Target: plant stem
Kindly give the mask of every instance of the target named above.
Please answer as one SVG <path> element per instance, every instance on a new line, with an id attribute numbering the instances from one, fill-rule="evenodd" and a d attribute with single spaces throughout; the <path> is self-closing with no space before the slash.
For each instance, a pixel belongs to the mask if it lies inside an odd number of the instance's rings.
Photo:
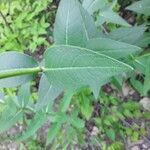
<path id="1" fill-rule="evenodd" d="M 41 72 L 45 71 L 43 70 L 45 69 L 40 67 L 36 67 L 34 68 L 30 68 L 16 69 L 6 70 L 5 72 L 5 70 L 1 72 L 0 70 L 0 79 L 3 79 L 12 77 L 24 75 L 33 74 Z"/>

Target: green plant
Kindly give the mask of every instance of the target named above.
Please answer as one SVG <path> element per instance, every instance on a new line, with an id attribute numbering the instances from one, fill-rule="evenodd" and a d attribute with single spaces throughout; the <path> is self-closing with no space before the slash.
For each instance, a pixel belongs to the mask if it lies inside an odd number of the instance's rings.
<path id="1" fill-rule="evenodd" d="M 104 25 L 102 24 L 106 22 L 109 23 L 109 22 L 113 23 L 129 27 L 130 25 L 122 18 L 113 10 L 117 3 L 117 0 L 114 0 L 110 2 L 107 0 L 84 0 L 83 3 L 83 7 L 91 14 L 95 13 L 96 11 L 97 13 L 96 18 L 96 22 L 97 26 L 99 26 Z"/>
<path id="2" fill-rule="evenodd" d="M 140 126 L 137 125 L 136 129 L 135 131 L 134 125 L 126 126 L 125 121 L 126 123 L 125 119 L 129 119 L 134 118 L 140 119 L 143 116 L 141 111 L 140 109 L 142 108 L 140 104 L 131 100 L 128 100 L 128 102 L 123 102 L 118 99 L 115 97 L 106 95 L 106 94 L 102 92 L 100 95 L 99 102 L 100 106 L 101 104 L 100 111 L 100 116 L 102 117 L 95 117 L 94 119 L 98 128 L 99 128 L 99 132 L 102 134 L 106 134 L 109 139 L 113 141 L 116 141 L 116 137 L 119 136 L 122 138 L 124 138 L 127 136 L 130 136 L 132 140 L 132 133 L 135 132 L 138 136 L 136 140 L 138 140 L 139 135 L 143 133 L 140 130 Z M 129 128 L 131 133 L 128 135 L 128 132 Z"/>
<path id="3" fill-rule="evenodd" d="M 136 71 L 137 72 L 133 74 L 130 81 L 131 81 L 131 83 L 135 88 L 141 95 L 145 96 L 149 95 L 150 87 L 149 79 L 150 73 L 149 67 L 150 61 L 149 53 L 147 54 L 141 55 L 134 59 L 133 66 L 135 67 Z M 126 9 L 136 12 L 140 14 L 144 14 L 147 18 L 150 14 L 148 10 L 150 3 L 150 1 L 146 0 L 142 0 L 134 3 L 128 6 Z M 149 49 L 150 40 L 149 39 L 149 32 L 148 32 L 144 34 L 139 39 L 138 38 L 136 42 L 137 44 L 135 45 L 138 45 L 142 47 L 145 47 Z M 149 29 L 150 28 L 146 29 L 149 30 Z M 147 24 L 146 22 L 145 24 Z"/>
<path id="4" fill-rule="evenodd" d="M 78 0 L 61 0 L 57 13 L 54 28 L 54 45 L 47 49 L 41 62 L 37 62 L 35 59 L 28 55 L 16 52 L 6 52 L 0 54 L 0 88 L 4 88 L 4 93 L 8 94 L 4 98 L 3 94 L 0 94 L 0 99 L 7 100 L 1 104 L 5 108 L 1 111 L 0 122 L 0 133 L 4 132 L 18 121 L 24 123 L 26 130 L 20 135 L 18 135 L 14 138 L 19 141 L 25 140 L 36 133 L 36 132 L 42 125 L 48 121 L 51 121 L 51 126 L 47 135 L 46 145 L 50 144 L 56 149 L 64 145 L 64 148 L 77 144 L 81 135 L 81 147 L 84 142 L 84 138 L 83 134 L 85 125 L 85 120 L 89 120 L 91 118 L 93 110 L 92 103 L 98 99 L 101 86 L 112 81 L 112 77 L 115 78 L 125 73 L 135 73 L 135 67 L 132 63 L 136 60 L 134 55 L 141 53 L 143 51 L 137 45 L 137 41 L 143 34 L 146 29 L 144 26 L 138 27 L 116 29 L 123 31 L 120 33 L 134 31 L 134 37 L 131 33 L 130 37 L 132 41 L 127 38 L 120 38 L 119 31 L 112 32 L 108 35 L 98 32 L 93 19 L 86 9 L 85 5 L 88 1 L 83 1 L 83 7 Z M 104 102 L 100 101 L 104 106 L 102 109 L 102 118 L 95 118 L 96 122 L 100 127 L 102 133 L 106 132 L 106 135 L 113 141 L 115 140 L 117 131 L 114 131 L 114 128 L 123 128 L 122 124 L 117 124 L 117 122 L 120 118 L 124 120 L 124 116 L 128 117 L 132 114 L 130 109 L 135 109 L 135 103 L 128 108 L 122 104 L 120 108 L 113 107 L 108 111 L 105 107 L 105 103 L 114 103 L 114 105 L 119 104 L 118 100 L 112 99 L 105 98 Z M 32 89 L 29 82 L 35 79 L 36 75 L 41 75 L 38 91 L 38 99 L 34 99 L 34 97 L 31 93 Z M 6 89 L 11 87 L 18 87 L 19 89 L 12 92 L 9 95 Z M 54 101 L 61 93 L 64 94 L 60 101 L 54 103 Z M 129 26 L 125 21 L 121 19 L 121 24 Z M 114 111 L 115 115 L 110 117 L 109 111 Z M 77 108 L 77 109 L 69 107 L 72 102 Z M 136 30 L 140 31 L 134 40 L 135 31 Z M 27 118 L 27 114 L 32 114 L 31 120 Z M 66 134 L 67 140 L 63 138 L 63 134 Z M 145 65 L 140 67 L 145 70 Z M 132 58 L 131 63 L 127 62 Z M 63 145 L 58 145 L 58 141 L 62 144 Z M 70 138 L 73 133 L 74 137 Z M 136 109 L 134 113 L 138 113 Z M 140 107 L 136 107 L 137 110 Z M 111 9 L 109 9 L 108 14 Z M 10 113 L 10 108 L 12 108 Z M 108 102 L 111 99 L 112 101 Z"/>
<path id="5" fill-rule="evenodd" d="M 48 23 L 48 19 L 50 19 L 51 14 L 47 12 L 48 7 L 52 1 L 48 0 L 42 1 L 43 0 L 37 1 L 39 2 L 32 0 L 26 0 L 22 1 L 18 0 L 18 1 L 14 0 L 10 1 L 6 1 L 2 0 L 0 6 L 0 51 L 2 52 L 6 50 L 10 50 L 23 51 L 28 50 L 35 51 L 37 47 L 41 45 L 48 46 L 49 44 L 46 40 L 47 32 L 47 28 L 50 27 L 50 20 Z"/>
<path id="6" fill-rule="evenodd" d="M 138 13 L 144 14 L 148 16 L 150 15 L 149 9 L 150 1 L 148 0 L 143 0 L 136 2 L 127 7 L 127 9 L 134 11 Z"/>

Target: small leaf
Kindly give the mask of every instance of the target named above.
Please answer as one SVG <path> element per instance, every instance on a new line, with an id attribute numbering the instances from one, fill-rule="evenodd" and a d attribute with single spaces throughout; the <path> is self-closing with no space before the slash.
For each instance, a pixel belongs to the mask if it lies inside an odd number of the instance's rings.
<path id="1" fill-rule="evenodd" d="M 45 74 L 43 74 L 40 81 L 39 90 L 38 94 L 39 96 L 38 100 L 36 104 L 36 108 L 37 110 L 41 109 L 47 105 L 50 104 L 52 105 L 55 98 L 57 98 L 57 96 L 64 90 L 62 89 L 58 86 L 56 86 L 52 83 L 54 82 L 48 82 L 47 77 L 46 78 Z"/>
<path id="2" fill-rule="evenodd" d="M 146 119 L 150 120 L 150 111 L 146 112 L 144 112 L 143 117 L 144 115 L 144 119 Z"/>
<path id="3" fill-rule="evenodd" d="M 128 117 L 132 118 L 133 116 L 133 114 L 127 109 L 125 109 L 123 113 L 126 117 Z"/>
<path id="4" fill-rule="evenodd" d="M 1 74 L 5 73 L 6 71 L 8 72 L 20 70 L 28 68 L 31 69 L 38 66 L 37 62 L 31 57 L 27 55 L 21 53 L 13 52 L 6 52 L 1 54 L 0 55 L 0 88 L 7 87 L 15 87 L 25 83 L 33 79 L 35 75 L 33 73 L 28 75 L 25 74 L 25 75 L 3 79 L 1 79 Z"/>
<path id="5" fill-rule="evenodd" d="M 0 116 L 0 133 L 1 133 L 7 130 L 14 125 L 15 125 L 15 123 L 21 119 L 23 115 L 23 112 L 22 111 L 17 109 L 15 104 L 14 103 L 10 97 L 8 100 L 8 103 L 6 107 L 3 111 Z"/>
<path id="6" fill-rule="evenodd" d="M 133 44 L 133 45 L 137 43 L 138 45 L 137 41 L 143 36 L 144 32 L 146 29 L 146 27 L 144 26 L 137 26 L 128 28 L 123 27 L 116 29 L 111 32 L 110 33 L 108 36 L 110 38 L 114 40 L 127 43 L 132 44 Z"/>
<path id="7" fill-rule="evenodd" d="M 22 135 L 17 138 L 17 140 L 22 141 L 30 137 L 31 136 L 33 136 L 38 129 L 47 121 L 47 117 L 45 113 L 45 112 L 40 111 L 38 112 L 37 112 L 33 119 L 31 121 L 27 129 Z"/>
<path id="8" fill-rule="evenodd" d="M 131 140 L 134 142 L 138 141 L 140 135 L 139 134 L 137 131 L 135 131 L 132 133 Z"/>
<path id="9" fill-rule="evenodd" d="M 61 124 L 59 123 L 54 123 L 51 127 L 48 133 L 47 142 L 46 141 L 47 145 L 53 141 L 53 140 L 56 136 L 60 130 L 61 128 Z"/>
<path id="10" fill-rule="evenodd" d="M 143 88 L 143 92 L 142 92 L 145 96 L 150 89 L 150 68 L 149 70 L 150 66 L 149 68 L 150 62 L 150 55 L 149 53 L 144 55 L 143 55 L 136 58 L 133 63 L 134 65 L 136 70 L 142 74 L 146 75 L 145 76 L 144 81 L 144 86 L 141 88 Z"/>
<path id="11" fill-rule="evenodd" d="M 83 119 L 79 118 L 78 114 L 79 116 L 79 110 L 77 109 L 74 110 L 70 113 L 72 114 L 66 117 L 70 118 L 66 121 L 69 121 L 70 124 L 74 127 L 80 129 L 85 127 L 85 121 Z M 67 122 L 67 123 L 68 123 L 69 122 Z"/>
<path id="12" fill-rule="evenodd" d="M 2 102 L 3 103 L 4 96 L 4 92 L 0 90 L 0 104 Z"/>
<path id="13" fill-rule="evenodd" d="M 145 72 L 146 68 L 144 64 L 147 62 L 146 60 L 150 55 L 149 56 L 143 55 L 141 56 L 140 56 L 134 59 L 133 61 L 133 65 L 134 67 L 137 71 L 138 72 L 144 74 L 145 74 Z"/>
<path id="14" fill-rule="evenodd" d="M 67 91 L 64 96 L 62 102 L 59 107 L 59 110 L 62 112 L 66 112 L 69 107 L 70 103 L 71 103 L 72 97 L 74 93 L 75 92 L 69 91 Z"/>
<path id="15" fill-rule="evenodd" d="M 127 7 L 126 9 L 134 11 L 138 13 L 144 14 L 148 16 L 150 16 L 150 0 L 143 0 L 136 2 Z"/>
<path id="16" fill-rule="evenodd" d="M 27 103 L 28 104 L 30 96 L 30 84 L 28 83 L 23 85 L 19 88 L 18 95 L 18 102 L 21 107 L 26 107 Z"/>
<path id="17" fill-rule="evenodd" d="M 119 91 L 122 91 L 122 87 L 124 79 L 123 76 L 119 75 L 120 76 L 112 77 L 112 78 L 111 82 L 114 86 L 118 88 Z"/>
<path id="18" fill-rule="evenodd" d="M 146 46 L 147 48 L 149 44 L 150 46 L 150 33 L 149 32 L 145 32 L 135 43 L 135 45 L 145 48 Z"/>
<path id="19" fill-rule="evenodd" d="M 101 25 L 102 24 L 98 22 L 101 22 L 101 20 L 105 20 L 102 22 L 106 22 L 104 21 L 109 22 L 110 22 L 121 25 L 128 27 L 130 27 L 130 25 L 122 18 L 116 13 L 114 12 L 110 9 L 106 9 L 102 11 L 101 11 L 98 18 L 96 23 L 97 25 Z"/>
<path id="20" fill-rule="evenodd" d="M 142 95 L 144 94 L 143 91 L 143 84 L 139 81 L 133 78 L 131 78 L 130 81 L 134 88 Z"/>
<path id="21" fill-rule="evenodd" d="M 4 130 L 5 131 L 11 127 L 11 126 L 15 125 L 15 123 L 21 119 L 23 115 L 22 111 L 20 111 L 16 112 L 13 116 L 9 116 L 7 119 L 9 119 L 4 121 L 6 122 L 2 121 L 4 122 L 1 122 L 0 127 L 1 127 L 0 132 L 1 134 Z"/>
<path id="22" fill-rule="evenodd" d="M 84 0 L 82 6 L 91 14 L 92 14 L 97 11 L 105 7 L 107 3 L 107 1 L 105 0 Z"/>
<path id="23" fill-rule="evenodd" d="M 83 93 L 82 96 L 80 100 L 80 105 L 79 106 L 81 110 L 81 112 L 86 119 L 89 120 L 91 116 L 93 111 L 93 107 L 91 99 L 87 98 Z"/>
<path id="24" fill-rule="evenodd" d="M 75 127 L 79 129 L 84 128 L 85 124 L 84 120 L 81 120 L 79 117 L 75 116 L 71 116 L 70 119 L 70 123 Z"/>
<path id="25" fill-rule="evenodd" d="M 147 62 L 145 66 L 146 67 L 145 70 L 145 76 L 143 90 L 143 94 L 144 92 L 145 96 L 150 89 L 150 59 L 148 60 L 147 61 Z"/>
<path id="26" fill-rule="evenodd" d="M 109 56 L 117 59 L 126 57 L 132 54 L 134 54 L 141 51 L 141 48 L 121 42 L 116 41 L 106 38 L 94 38 L 96 39 L 91 39 L 88 41 L 87 42 L 86 47 L 93 50 L 98 52 Z"/>
<path id="27" fill-rule="evenodd" d="M 107 136 L 113 141 L 115 141 L 116 135 L 115 136 L 115 131 L 111 128 L 109 129 L 107 129 L 106 132 Z"/>

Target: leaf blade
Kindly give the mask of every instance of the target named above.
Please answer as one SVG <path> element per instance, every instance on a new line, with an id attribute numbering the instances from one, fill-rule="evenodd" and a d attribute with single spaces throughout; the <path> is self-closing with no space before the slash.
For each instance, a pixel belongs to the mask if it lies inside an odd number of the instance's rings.
<path id="1" fill-rule="evenodd" d="M 37 112 L 33 119 L 31 121 L 26 131 L 24 131 L 24 133 L 16 139 L 19 141 L 22 141 L 28 138 L 34 134 L 47 120 L 47 116 L 46 116 L 45 112 L 40 111 L 38 112 Z"/>
<path id="2" fill-rule="evenodd" d="M 38 110 L 39 110 L 43 108 L 47 105 L 50 104 L 52 105 L 55 98 L 58 98 L 56 97 L 60 95 L 59 94 L 63 91 L 59 86 L 55 86 L 52 82 L 48 82 L 47 78 L 44 73 L 41 78 L 39 88 L 38 95 L 39 97 L 35 107 L 37 111 Z"/>
<path id="3" fill-rule="evenodd" d="M 127 7 L 126 9 L 134 11 L 138 13 L 144 14 L 148 16 L 150 16 L 150 1 L 148 0 L 142 0 L 137 2 L 136 2 Z"/>
<path id="4" fill-rule="evenodd" d="M 104 0 L 84 0 L 82 6 L 91 14 L 92 14 L 96 11 L 105 7 L 107 2 Z"/>
<path id="5" fill-rule="evenodd" d="M 73 91 L 83 86 L 91 86 L 93 90 L 94 88 L 94 92 L 97 96 L 100 86 L 105 83 L 106 83 L 111 76 L 121 73 L 124 71 L 128 71 L 133 69 L 129 66 L 125 64 L 107 56 L 102 54 L 100 54 L 91 50 L 75 46 L 68 46 L 63 45 L 59 46 L 54 46 L 47 50 L 44 56 L 45 58 L 45 67 L 47 68 L 44 73 L 45 73 L 49 81 L 50 82 L 54 82 L 56 86 L 60 86 L 64 89 L 72 90 Z"/>
<path id="6" fill-rule="evenodd" d="M 127 43 L 135 45 L 139 38 L 141 38 L 144 33 L 144 32 L 146 29 L 146 27 L 144 26 L 136 26 L 134 27 L 126 28 L 122 27 L 115 30 L 111 32 L 108 36 L 110 38 L 114 40 L 117 40 L 118 41 Z"/>
<path id="7" fill-rule="evenodd" d="M 18 102 L 21 107 L 26 107 L 27 103 L 28 104 L 30 96 L 30 84 L 28 83 L 23 85 L 19 88 L 18 95 Z"/>
<path id="8" fill-rule="evenodd" d="M 115 12 L 114 12 L 110 9 L 106 9 L 101 11 L 96 24 L 99 25 L 100 24 L 101 26 L 101 20 L 105 20 L 102 22 L 106 22 L 104 21 L 109 22 L 110 22 L 121 25 L 128 27 L 130 27 L 130 25 L 120 16 Z"/>
<path id="9" fill-rule="evenodd" d="M 54 36 L 55 44 L 64 44 L 75 45 L 84 46 L 84 42 L 88 39 L 96 35 L 97 34 L 93 19 L 92 18 L 82 7 L 80 3 L 76 0 L 62 0 L 59 5 L 58 11 L 56 17 L 55 25 L 54 30 Z"/>
<path id="10" fill-rule="evenodd" d="M 0 73 L 3 73 L 5 71 L 10 71 L 8 70 L 12 71 L 16 69 L 20 69 L 33 68 L 38 66 L 37 62 L 34 59 L 27 55 L 21 53 L 13 52 L 5 52 L 0 55 Z M 34 78 L 34 74 L 29 74 L 31 75 L 24 75 L 16 77 L 6 78 L 8 79 L 0 79 L 0 86 L 1 88 L 6 87 L 15 87 L 25 83 L 33 79 Z"/>
<path id="11" fill-rule="evenodd" d="M 141 51 L 141 48 L 125 43 L 113 40 L 106 38 L 97 38 L 93 39 L 89 39 L 91 40 L 87 41 L 86 46 L 88 48 L 98 52 L 109 56 L 117 59 L 126 57 L 130 55 L 130 54 L 134 54 Z"/>

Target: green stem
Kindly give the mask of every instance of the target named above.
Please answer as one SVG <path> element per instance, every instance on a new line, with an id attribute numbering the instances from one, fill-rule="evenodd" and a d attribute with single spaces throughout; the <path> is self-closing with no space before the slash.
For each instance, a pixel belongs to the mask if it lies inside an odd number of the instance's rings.
<path id="1" fill-rule="evenodd" d="M 0 72 L 0 79 L 3 79 L 12 77 L 24 75 L 33 74 L 41 72 L 45 71 L 43 70 L 45 69 L 40 67 L 37 67 L 33 68 L 28 68 L 18 69 L 6 70 L 5 72 L 5 70 L 2 72 Z"/>

